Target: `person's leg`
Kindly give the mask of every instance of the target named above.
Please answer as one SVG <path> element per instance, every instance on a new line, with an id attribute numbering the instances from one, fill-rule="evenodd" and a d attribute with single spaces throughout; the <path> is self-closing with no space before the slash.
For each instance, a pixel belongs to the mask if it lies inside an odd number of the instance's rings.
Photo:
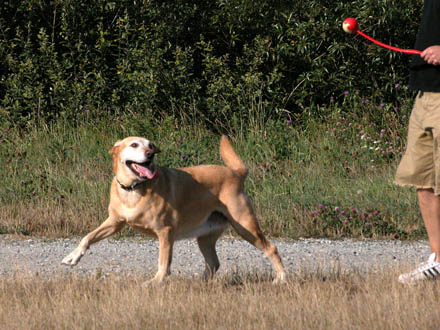
<path id="1" fill-rule="evenodd" d="M 407 148 L 396 173 L 395 182 L 400 185 L 416 187 L 421 214 L 426 228 L 432 252 L 426 262 L 419 264 L 414 270 L 400 275 L 398 279 L 400 283 L 409 284 L 424 280 L 440 278 L 440 155 L 440 106 L 440 93 L 422 93 L 417 96 L 408 126 Z"/>
<path id="2" fill-rule="evenodd" d="M 432 252 L 427 261 L 422 263 L 412 271 L 400 275 L 398 279 L 400 283 L 407 284 L 411 284 L 420 281 L 440 278 L 440 196 L 436 195 L 433 188 L 419 188 L 417 192 L 419 202 L 419 206 L 428 236 Z"/>
<path id="3" fill-rule="evenodd" d="M 421 214 L 425 225 L 429 240 L 432 252 L 436 254 L 436 261 L 440 261 L 440 196 L 435 195 L 433 189 L 418 189 L 417 192 Z"/>

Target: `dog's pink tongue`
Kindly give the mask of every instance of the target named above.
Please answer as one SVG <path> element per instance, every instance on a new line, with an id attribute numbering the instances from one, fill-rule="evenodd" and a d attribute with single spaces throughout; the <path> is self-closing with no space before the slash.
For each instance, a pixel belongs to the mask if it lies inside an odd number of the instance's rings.
<path id="1" fill-rule="evenodd" d="M 154 178 L 157 172 L 155 171 L 153 172 L 149 169 L 140 165 L 136 164 L 136 169 L 141 176 L 150 179 Z"/>

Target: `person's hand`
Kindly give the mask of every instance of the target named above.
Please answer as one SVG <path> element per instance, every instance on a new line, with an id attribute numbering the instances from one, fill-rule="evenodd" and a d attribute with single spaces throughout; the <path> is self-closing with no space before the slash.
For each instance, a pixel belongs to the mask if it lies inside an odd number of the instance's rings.
<path id="1" fill-rule="evenodd" d="M 429 64 L 434 65 L 440 65 L 440 46 L 436 45 L 437 46 L 431 46 L 427 48 L 422 52 L 420 56 Z"/>

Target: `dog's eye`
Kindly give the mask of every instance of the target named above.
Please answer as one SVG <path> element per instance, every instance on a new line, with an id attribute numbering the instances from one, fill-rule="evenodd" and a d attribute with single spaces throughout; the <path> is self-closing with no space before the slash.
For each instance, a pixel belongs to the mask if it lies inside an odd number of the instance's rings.
<path id="1" fill-rule="evenodd" d="M 134 144 L 133 142 L 130 146 L 133 148 L 137 148 L 139 145 L 139 144 L 134 142 Z"/>

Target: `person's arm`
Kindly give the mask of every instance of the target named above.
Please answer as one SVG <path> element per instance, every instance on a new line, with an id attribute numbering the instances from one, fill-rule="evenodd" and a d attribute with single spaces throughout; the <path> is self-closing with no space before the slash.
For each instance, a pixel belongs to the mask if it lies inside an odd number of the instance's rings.
<path id="1" fill-rule="evenodd" d="M 434 45 L 436 46 L 431 46 L 427 48 L 422 52 L 420 56 L 429 64 L 434 65 L 440 65 L 440 45 Z"/>

